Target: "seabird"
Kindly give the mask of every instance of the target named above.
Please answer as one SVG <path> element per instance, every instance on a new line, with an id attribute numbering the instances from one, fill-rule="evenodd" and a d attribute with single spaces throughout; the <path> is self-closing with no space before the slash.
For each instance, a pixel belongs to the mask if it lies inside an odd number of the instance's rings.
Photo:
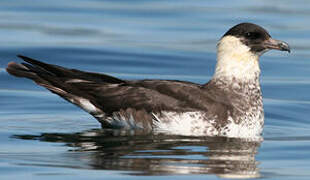
<path id="1" fill-rule="evenodd" d="M 20 63 L 10 62 L 6 69 L 9 74 L 19 77 L 29 78 L 39 85 L 58 95 L 88 112 L 100 122 L 103 128 L 131 130 L 141 130 L 145 132 L 195 136 L 219 136 L 243 138 L 252 138 L 261 137 L 264 121 L 262 96 L 259 79 L 260 74 L 259 57 L 264 53 L 272 49 L 290 52 L 290 46 L 285 42 L 273 39 L 265 29 L 255 24 L 249 23 L 241 23 L 231 28 L 222 36 L 217 45 L 217 63 L 215 72 L 211 80 L 205 84 L 197 84 L 190 82 L 171 80 L 124 80 L 103 74 L 82 71 L 45 63 L 24 56 L 18 55 L 27 63 Z"/>

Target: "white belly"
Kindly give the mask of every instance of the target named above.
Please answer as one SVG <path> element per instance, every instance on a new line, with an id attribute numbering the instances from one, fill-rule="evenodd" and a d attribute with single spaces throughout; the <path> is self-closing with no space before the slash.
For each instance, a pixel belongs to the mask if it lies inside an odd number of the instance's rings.
<path id="1" fill-rule="evenodd" d="M 216 119 L 205 119 L 204 112 L 187 112 L 183 113 L 171 112 L 162 112 L 160 116 L 154 114 L 154 131 L 157 133 L 171 134 L 189 136 L 220 136 L 240 138 L 260 138 L 263 127 L 263 117 L 258 114 L 256 116 L 252 116 L 252 119 L 246 119 L 246 117 L 242 123 L 236 124 L 231 117 L 228 118 L 229 122 L 226 126 L 219 129 L 215 128 L 216 123 Z"/>

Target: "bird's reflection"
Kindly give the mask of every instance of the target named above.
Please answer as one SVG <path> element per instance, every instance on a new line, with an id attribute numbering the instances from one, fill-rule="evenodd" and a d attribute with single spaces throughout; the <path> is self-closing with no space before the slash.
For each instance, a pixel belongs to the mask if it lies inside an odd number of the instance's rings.
<path id="1" fill-rule="evenodd" d="M 83 163 L 87 163 L 88 166 L 94 169 L 117 170 L 125 171 L 129 174 L 140 175 L 158 175 L 181 174 L 214 174 L 221 177 L 234 178 L 255 178 L 260 177 L 258 166 L 258 162 L 254 159 L 261 142 L 229 138 L 212 137 L 206 138 L 171 136 L 163 135 L 148 135 L 148 136 L 136 134 L 132 137 L 133 132 L 116 131 L 108 130 L 96 129 L 78 133 L 67 134 L 55 133 L 44 133 L 38 136 L 30 135 L 15 135 L 14 138 L 37 140 L 48 142 L 62 142 L 73 148 L 74 151 L 88 152 L 83 154 Z"/>

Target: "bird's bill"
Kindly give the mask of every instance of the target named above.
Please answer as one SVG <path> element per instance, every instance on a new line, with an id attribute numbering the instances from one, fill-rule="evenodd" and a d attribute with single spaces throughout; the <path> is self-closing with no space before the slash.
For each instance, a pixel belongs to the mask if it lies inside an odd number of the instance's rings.
<path id="1" fill-rule="evenodd" d="M 290 48 L 288 44 L 289 43 L 287 43 L 283 41 L 270 38 L 264 42 L 264 45 L 266 49 L 274 49 L 284 51 L 288 51 L 290 54 Z"/>

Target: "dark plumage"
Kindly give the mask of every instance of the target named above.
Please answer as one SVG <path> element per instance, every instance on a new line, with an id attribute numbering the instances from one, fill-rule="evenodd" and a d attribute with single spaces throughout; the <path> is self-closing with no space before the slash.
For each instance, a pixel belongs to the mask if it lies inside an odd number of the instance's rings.
<path id="1" fill-rule="evenodd" d="M 11 74 L 18 77 L 25 77 L 31 79 L 41 86 L 60 96 L 90 113 L 106 128 L 118 128 L 141 129 L 149 132 L 155 129 L 163 129 L 161 125 L 168 125 L 175 121 L 175 117 L 171 117 L 171 113 L 182 115 L 181 119 L 188 118 L 187 122 L 193 123 L 193 127 L 188 127 L 194 136 L 196 131 L 198 135 L 213 135 L 242 136 L 237 134 L 229 135 L 229 131 L 225 130 L 232 123 L 248 126 L 263 115 L 262 110 L 261 94 L 258 81 L 259 72 L 250 80 L 245 81 L 237 75 L 230 78 L 218 73 L 220 75 L 215 74 L 214 78 L 206 84 L 197 84 L 189 82 L 166 80 L 136 80 L 132 81 L 119 79 L 108 75 L 95 73 L 85 72 L 74 69 L 68 69 L 60 66 L 48 64 L 23 56 L 19 55 L 26 63 L 19 64 L 12 62 L 8 64 L 7 71 Z M 246 23 L 242 23 L 230 29 L 221 39 L 219 46 L 223 47 L 224 55 L 227 48 L 220 43 L 226 44 L 232 41 L 239 41 L 246 47 L 250 48 L 251 53 L 260 53 L 268 49 L 276 49 L 290 51 L 288 45 L 281 41 L 276 41 L 272 39 L 266 30 L 254 24 Z M 219 61 L 223 58 L 223 62 L 227 57 L 224 58 L 218 57 Z M 246 116 L 253 116 L 249 121 Z M 223 37 L 233 36 L 227 40 Z M 232 57 L 231 61 L 235 61 Z"/>

